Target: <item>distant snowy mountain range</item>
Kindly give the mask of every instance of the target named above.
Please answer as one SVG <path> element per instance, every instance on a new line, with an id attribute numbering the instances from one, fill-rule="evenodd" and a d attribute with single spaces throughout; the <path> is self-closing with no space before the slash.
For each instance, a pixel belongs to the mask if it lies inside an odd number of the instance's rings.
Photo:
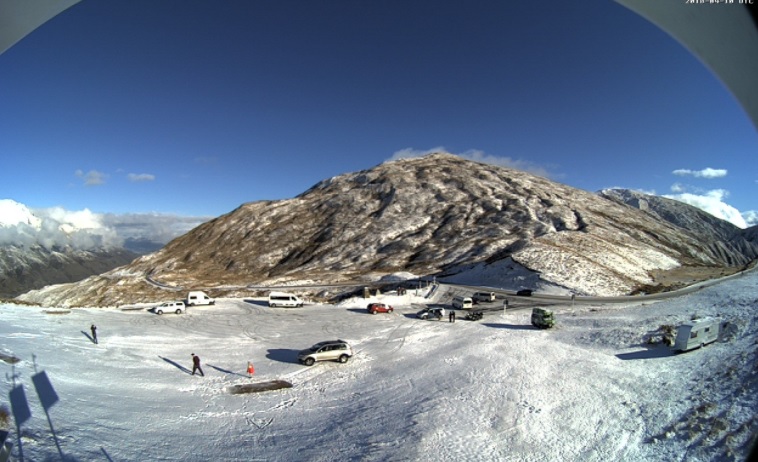
<path id="1" fill-rule="evenodd" d="M 121 245 L 111 245 L 112 236 L 105 236 L 87 231 L 87 216 L 77 222 L 60 222 L 50 218 L 44 219 L 36 215 L 26 206 L 12 200 L 0 200 L 0 298 L 11 298 L 33 289 L 37 289 L 50 284 L 74 282 L 95 274 L 99 274 L 128 263 L 140 255 Z"/>
<path id="2" fill-rule="evenodd" d="M 498 273 L 500 280 L 508 280 L 508 273 L 529 271 L 533 288 L 555 288 L 582 294 L 605 295 L 627 294 L 657 284 L 652 273 L 687 266 L 715 268 L 746 265 L 758 256 L 754 229 L 742 230 L 686 204 L 629 191 L 609 190 L 596 195 L 520 171 L 470 161 L 442 153 L 424 157 L 387 162 L 369 170 L 341 175 L 319 183 L 291 200 L 249 202 L 229 213 L 201 225 L 152 254 L 146 255 L 123 267 L 78 283 L 51 287 L 25 294 L 21 299 L 46 304 L 73 306 L 100 306 L 160 300 L 171 296 L 162 289 L 146 282 L 146 276 L 163 286 L 215 288 L 289 284 L 346 282 L 367 283 L 397 273 L 443 277 L 459 274 L 474 267 Z"/>

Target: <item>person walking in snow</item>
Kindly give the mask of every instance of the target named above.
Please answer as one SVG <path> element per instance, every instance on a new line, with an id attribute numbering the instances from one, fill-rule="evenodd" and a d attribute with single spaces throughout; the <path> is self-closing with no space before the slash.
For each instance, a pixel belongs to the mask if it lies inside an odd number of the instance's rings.
<path id="1" fill-rule="evenodd" d="M 95 344 L 98 344 L 97 333 L 97 327 L 93 324 L 92 324 L 90 329 L 92 334 L 92 339 Z"/>
<path id="2" fill-rule="evenodd" d="M 449 316 L 449 321 L 450 323 L 454 323 L 455 321 L 455 311 L 453 310 L 451 310 Z"/>
<path id="3" fill-rule="evenodd" d="M 204 373 L 200 365 L 200 360 L 199 356 L 198 356 L 193 353 L 190 355 L 192 356 L 193 364 L 192 375 L 195 375 L 195 371 L 199 371 L 200 375 L 204 377 Z"/>

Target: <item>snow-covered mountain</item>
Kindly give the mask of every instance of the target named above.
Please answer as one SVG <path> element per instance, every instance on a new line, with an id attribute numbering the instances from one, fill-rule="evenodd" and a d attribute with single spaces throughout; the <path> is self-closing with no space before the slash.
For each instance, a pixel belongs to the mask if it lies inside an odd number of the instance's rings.
<path id="1" fill-rule="evenodd" d="M 637 191 L 622 189 L 607 189 L 600 192 L 601 196 L 629 205 L 649 213 L 655 217 L 668 222 L 702 238 L 703 242 L 707 242 L 713 253 L 721 254 L 723 259 L 731 265 L 737 265 L 744 264 L 758 257 L 758 240 L 754 231 L 744 230 L 727 221 L 718 218 L 700 209 L 676 200 L 659 196 L 650 195 Z"/>
<path id="2" fill-rule="evenodd" d="M 22 224 L 27 225 L 38 230 L 41 226 L 42 220 L 38 217 L 26 206 L 10 199 L 0 199 L 0 228 L 5 228 Z"/>
<path id="3" fill-rule="evenodd" d="M 83 240 L 97 242 L 76 224 L 44 219 L 36 215 L 25 205 L 9 199 L 1 199 L 0 204 L 0 298 L 11 298 L 33 289 L 38 289 L 51 284 L 75 282 L 129 263 L 139 255 L 123 248 L 104 245 L 88 246 L 79 246 Z M 70 244 L 66 243 L 66 239 L 70 240 Z"/>
<path id="4" fill-rule="evenodd" d="M 755 256 L 753 247 L 745 254 L 739 248 L 711 244 L 722 239 L 722 221 L 694 232 L 624 203 L 512 169 L 474 162 L 444 153 L 389 162 L 368 170 L 345 174 L 320 182 L 293 200 L 251 202 L 194 229 L 157 252 L 143 257 L 128 265 L 77 284 L 53 287 L 23 295 L 22 299 L 39 303 L 75 306 L 101 306 L 167 298 L 164 291 L 146 282 L 146 275 L 163 285 L 204 288 L 313 282 L 370 281 L 398 272 L 438 276 L 451 275 L 473 265 L 490 266 L 498 271 L 527 268 L 539 277 L 539 287 L 552 285 L 582 294 L 615 295 L 655 286 L 654 272 L 685 266 L 742 266 Z"/>

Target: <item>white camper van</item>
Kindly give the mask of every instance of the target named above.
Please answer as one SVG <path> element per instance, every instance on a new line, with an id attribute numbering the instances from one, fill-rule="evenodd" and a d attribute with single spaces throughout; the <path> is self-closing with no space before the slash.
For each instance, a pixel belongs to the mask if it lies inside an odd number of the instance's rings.
<path id="1" fill-rule="evenodd" d="M 292 294 L 280 292 L 271 292 L 269 295 L 269 303 L 268 301 L 270 307 L 302 307 L 304 302 L 297 296 Z"/>
<path id="2" fill-rule="evenodd" d="M 718 340 L 720 328 L 720 321 L 715 319 L 706 318 L 689 322 L 682 325 L 678 328 L 677 333 L 673 347 L 673 351 L 686 351 L 707 345 Z"/>
<path id="3" fill-rule="evenodd" d="M 188 306 L 203 305 L 215 305 L 215 299 L 211 298 L 205 293 L 201 291 L 190 291 L 187 297 L 186 303 Z"/>
<path id="4" fill-rule="evenodd" d="M 473 308 L 473 301 L 470 297 L 458 296 L 454 296 L 452 303 L 452 307 L 456 309 L 469 309 Z"/>

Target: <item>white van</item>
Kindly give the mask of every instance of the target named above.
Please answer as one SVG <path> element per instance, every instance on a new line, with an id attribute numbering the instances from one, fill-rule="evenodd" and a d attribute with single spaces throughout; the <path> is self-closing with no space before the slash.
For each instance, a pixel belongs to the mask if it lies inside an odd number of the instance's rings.
<path id="1" fill-rule="evenodd" d="M 270 307 L 302 307 L 304 302 L 297 295 L 280 292 L 271 292 L 269 295 L 269 300 L 268 302 Z"/>
<path id="2" fill-rule="evenodd" d="M 673 351 L 686 351 L 707 345 L 718 340 L 720 328 L 720 322 L 715 319 L 706 318 L 686 323 L 682 325 L 677 329 L 677 333 L 673 347 Z"/>
<path id="3" fill-rule="evenodd" d="M 211 298 L 205 293 L 201 291 L 190 291 L 187 297 L 186 303 L 188 306 L 203 305 L 215 305 L 215 299 Z"/>
<path id="4" fill-rule="evenodd" d="M 476 301 L 477 302 L 482 302 L 486 303 L 493 302 L 496 300 L 496 294 L 493 292 L 476 292 L 472 295 L 472 299 Z"/>
<path id="5" fill-rule="evenodd" d="M 460 296 L 454 296 L 452 303 L 452 307 L 456 309 L 469 309 L 473 308 L 473 302 L 472 298 L 468 297 Z"/>

